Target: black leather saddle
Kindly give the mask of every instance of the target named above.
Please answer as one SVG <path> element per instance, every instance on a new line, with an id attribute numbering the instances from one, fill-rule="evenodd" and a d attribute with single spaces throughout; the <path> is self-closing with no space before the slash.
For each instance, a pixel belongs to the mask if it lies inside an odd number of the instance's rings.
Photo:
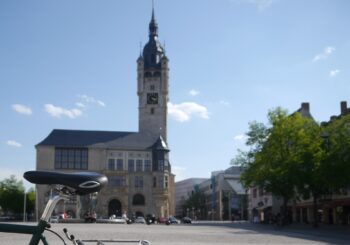
<path id="1" fill-rule="evenodd" d="M 36 184 L 57 185 L 61 185 L 69 187 L 74 189 L 75 194 L 82 195 L 98 192 L 100 190 L 108 183 L 108 179 L 105 175 L 93 172 L 75 172 L 69 173 L 46 171 L 28 171 L 23 174 L 25 179 L 32 183 Z"/>

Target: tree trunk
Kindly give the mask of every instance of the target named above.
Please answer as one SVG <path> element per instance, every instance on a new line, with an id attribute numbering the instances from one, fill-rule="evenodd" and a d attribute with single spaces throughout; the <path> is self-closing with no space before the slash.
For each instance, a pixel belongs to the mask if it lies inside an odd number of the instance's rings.
<path id="1" fill-rule="evenodd" d="M 317 212 L 318 211 L 317 208 L 317 200 L 318 198 L 316 194 L 313 194 L 313 225 L 316 229 L 318 227 Z"/>
<path id="2" fill-rule="evenodd" d="M 286 225 L 287 224 L 288 212 L 287 206 L 289 199 L 284 197 L 283 200 L 283 208 L 282 221 L 282 225 Z"/>

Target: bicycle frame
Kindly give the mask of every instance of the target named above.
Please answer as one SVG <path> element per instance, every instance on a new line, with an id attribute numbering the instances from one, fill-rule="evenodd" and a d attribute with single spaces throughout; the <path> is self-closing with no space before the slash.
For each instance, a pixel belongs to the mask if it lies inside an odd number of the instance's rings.
<path id="1" fill-rule="evenodd" d="M 59 201 L 64 200 L 69 200 L 68 196 L 63 194 L 59 194 L 50 198 L 40 219 L 37 225 L 30 225 L 14 224 L 0 223 L 0 232 L 14 233 L 23 234 L 32 234 L 32 237 L 30 241 L 29 245 L 38 245 L 40 241 L 41 240 L 45 245 L 49 245 L 44 235 L 43 234 L 46 228 L 49 228 L 49 220 L 56 205 Z"/>

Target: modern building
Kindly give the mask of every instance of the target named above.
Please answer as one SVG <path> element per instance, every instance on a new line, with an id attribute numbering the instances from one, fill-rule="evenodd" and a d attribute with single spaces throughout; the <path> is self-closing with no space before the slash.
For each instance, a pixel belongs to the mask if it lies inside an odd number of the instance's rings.
<path id="1" fill-rule="evenodd" d="M 205 215 L 204 219 L 215 220 L 227 220 L 238 219 L 240 220 L 247 219 L 247 195 L 246 191 L 242 185 L 240 181 L 241 169 L 239 166 L 234 166 L 222 171 L 216 171 L 212 172 L 210 179 L 203 182 L 199 185 L 200 190 L 205 194 L 206 198 L 206 206 Z"/>
<path id="2" fill-rule="evenodd" d="M 152 16 L 149 25 L 149 39 L 137 61 L 137 88 L 139 119 L 139 128 L 137 132 L 106 131 L 94 131 L 55 129 L 44 139 L 36 145 L 37 158 L 36 163 L 37 170 L 44 170 L 70 172 L 79 171 L 90 171 L 103 173 L 109 178 L 108 186 L 102 190 L 97 197 L 90 197 L 74 198 L 65 204 L 57 207 L 56 213 L 67 212 L 74 217 L 80 217 L 92 209 L 100 216 L 120 215 L 124 213 L 137 216 L 151 214 L 161 217 L 175 214 L 175 186 L 169 158 L 169 148 L 167 142 L 167 105 L 169 93 L 169 61 L 161 44 L 158 39 L 158 25 L 152 8 Z M 37 203 L 38 213 L 41 214 L 46 203 L 52 192 L 51 187 L 37 185 Z"/>
<path id="3" fill-rule="evenodd" d="M 195 191 L 199 190 L 199 184 L 209 179 L 203 178 L 190 178 L 175 183 L 175 208 L 176 210 L 175 215 L 179 217 L 185 216 L 189 216 L 188 211 L 183 209 L 183 206 L 185 202 Z"/>

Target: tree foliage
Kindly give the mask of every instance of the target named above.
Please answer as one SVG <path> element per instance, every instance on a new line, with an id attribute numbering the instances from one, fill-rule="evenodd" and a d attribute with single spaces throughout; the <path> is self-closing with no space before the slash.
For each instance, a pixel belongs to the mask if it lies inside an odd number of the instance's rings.
<path id="1" fill-rule="evenodd" d="M 189 210 L 197 209 L 195 210 L 204 210 L 205 208 L 206 199 L 205 194 L 198 189 L 195 189 L 189 197 L 189 198 L 185 200 L 183 207 L 184 210 L 190 209 Z"/>
<path id="2" fill-rule="evenodd" d="M 286 206 L 289 200 L 296 198 L 301 190 L 304 194 L 315 193 L 315 188 L 319 188 L 318 193 L 322 192 L 323 183 L 321 176 L 320 168 L 324 153 L 322 146 L 323 142 L 320 131 L 320 127 L 310 118 L 304 117 L 299 113 L 288 115 L 287 111 L 278 108 L 268 113 L 269 124 L 265 125 L 257 123 L 250 124 L 247 143 L 251 148 L 249 152 L 245 153 L 246 159 L 244 167 L 244 171 L 241 178 L 244 185 L 248 187 L 254 185 L 261 187 L 275 195 L 283 198 L 284 206 L 284 211 L 287 212 Z"/>
<path id="3" fill-rule="evenodd" d="M 311 118 L 304 117 L 299 113 L 288 115 L 287 111 L 278 108 L 268 113 L 269 124 L 265 125 L 261 123 L 254 122 L 249 124 L 248 138 L 246 144 L 251 148 L 246 152 L 241 151 L 231 163 L 240 165 L 244 167 L 244 171 L 241 177 L 242 182 L 246 187 L 257 186 L 261 187 L 275 195 L 283 198 L 285 208 L 288 201 L 295 198 L 312 198 L 314 205 L 314 220 L 316 226 L 317 218 L 317 202 L 322 196 L 341 192 L 350 187 L 350 114 L 341 116 L 326 123 L 319 125 Z"/>
<path id="4" fill-rule="evenodd" d="M 24 193 L 25 189 L 22 181 L 18 181 L 14 175 L 11 175 L 10 178 L 7 178 L 0 182 L 0 206 L 3 212 L 8 213 L 18 214 L 23 213 L 24 205 Z M 32 187 L 26 194 L 26 208 L 27 212 L 33 212 L 35 203 L 35 193 Z"/>

